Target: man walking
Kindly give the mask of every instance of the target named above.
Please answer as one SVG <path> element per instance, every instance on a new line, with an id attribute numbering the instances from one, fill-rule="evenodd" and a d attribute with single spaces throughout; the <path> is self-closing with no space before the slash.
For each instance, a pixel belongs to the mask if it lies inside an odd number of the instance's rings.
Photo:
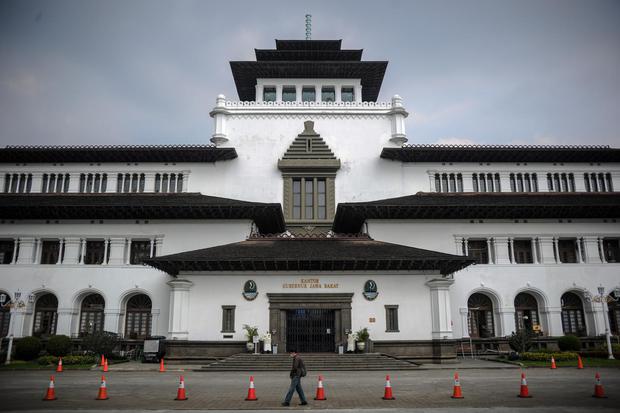
<path id="1" fill-rule="evenodd" d="M 296 350 L 291 350 L 290 355 L 293 359 L 292 367 L 290 373 L 291 383 L 288 391 L 285 398 L 284 402 L 281 404 L 284 406 L 290 406 L 290 402 L 295 391 L 297 392 L 301 401 L 300 405 L 307 405 L 307 403 L 301 383 L 301 378 L 306 376 L 306 370 L 305 365 L 302 359 L 299 354 Z"/>

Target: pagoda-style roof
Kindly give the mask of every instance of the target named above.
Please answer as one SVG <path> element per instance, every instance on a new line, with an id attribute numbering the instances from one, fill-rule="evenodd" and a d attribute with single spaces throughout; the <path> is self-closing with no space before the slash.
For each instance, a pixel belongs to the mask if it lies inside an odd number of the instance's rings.
<path id="1" fill-rule="evenodd" d="M 172 219 L 218 220 L 245 219 L 254 221 L 262 233 L 275 233 L 285 231 L 284 220 L 280 204 L 252 202 L 209 196 L 198 193 L 140 193 L 118 194 L 114 193 L 92 194 L 0 194 L 0 220 L 28 220 L 43 219 L 47 220 L 86 219 L 94 220 L 109 219 L 143 219 L 147 220 Z"/>
<path id="2" fill-rule="evenodd" d="M 283 238 L 270 236 L 263 238 L 251 238 L 245 241 L 148 259 L 145 263 L 175 276 L 182 272 L 220 272 L 243 271 L 260 272 L 299 271 L 420 271 L 437 272 L 444 275 L 450 274 L 474 263 L 467 257 L 448 254 L 374 240 L 366 236 L 344 237 Z"/>
<path id="3" fill-rule="evenodd" d="M 235 148 L 219 148 L 212 145 L 119 145 L 89 146 L 84 146 L 8 146 L 0 149 L 0 163 L 81 163 L 106 162 L 214 162 L 238 158 Z"/>
<path id="4" fill-rule="evenodd" d="M 362 49 L 350 50 L 341 50 L 341 40 L 276 40 L 276 49 L 255 49 L 256 61 L 231 61 L 230 63 L 240 101 L 255 101 L 257 78 L 301 78 L 314 79 L 318 78 L 361 79 L 363 101 L 376 101 L 378 97 L 388 61 L 361 61 L 362 55 Z"/>
<path id="5" fill-rule="evenodd" d="M 404 145 L 400 148 L 384 148 L 381 154 L 381 158 L 406 162 L 589 162 L 620 162 L 620 149 L 603 146 L 549 145 L 451 145 L 429 144 Z"/>
<path id="6" fill-rule="evenodd" d="M 364 222 L 370 219 L 390 220 L 415 219 L 566 219 L 593 218 L 620 218 L 620 193 L 424 193 L 420 192 L 414 195 L 368 202 L 339 203 L 333 225 L 333 230 L 337 232 L 359 232 Z"/>

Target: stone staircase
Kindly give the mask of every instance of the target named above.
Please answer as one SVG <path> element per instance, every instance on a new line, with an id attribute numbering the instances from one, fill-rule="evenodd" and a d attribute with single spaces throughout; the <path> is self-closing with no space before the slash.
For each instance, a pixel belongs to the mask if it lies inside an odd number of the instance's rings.
<path id="1" fill-rule="evenodd" d="M 302 357 L 309 372 L 326 371 L 344 371 L 367 370 L 383 371 L 402 370 L 415 370 L 419 365 L 378 353 L 356 354 L 347 354 L 341 355 L 329 353 L 304 353 Z M 221 360 L 215 361 L 203 367 L 200 371 L 287 371 L 291 369 L 292 360 L 288 354 L 280 354 L 276 355 L 240 353 Z"/>

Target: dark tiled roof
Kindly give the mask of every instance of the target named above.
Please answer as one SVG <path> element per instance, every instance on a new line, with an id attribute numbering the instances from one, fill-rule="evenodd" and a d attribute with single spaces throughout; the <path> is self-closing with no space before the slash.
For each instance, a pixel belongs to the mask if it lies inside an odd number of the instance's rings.
<path id="1" fill-rule="evenodd" d="M 198 193 L 138 194 L 0 194 L 0 219 L 6 220 L 47 219 L 51 220 L 62 219 L 145 219 L 153 220 L 160 219 L 195 219 L 199 220 L 218 219 L 249 219 L 254 221 L 262 233 L 274 233 L 284 231 L 284 221 L 280 204 L 271 204 L 236 200 L 203 195 Z"/>
<path id="2" fill-rule="evenodd" d="M 578 146 L 564 145 L 560 146 L 544 145 L 451 145 L 429 144 L 417 144 L 413 145 L 405 145 L 400 148 L 384 148 L 381 154 L 381 158 L 409 162 L 598 162 L 620 162 L 620 149 L 612 148 L 608 146 Z"/>
<path id="3" fill-rule="evenodd" d="M 371 219 L 544 219 L 611 218 L 620 218 L 620 193 L 421 193 L 414 195 L 368 202 L 342 203 L 338 205 L 333 227 L 335 232 L 359 232 L 365 220 Z"/>
<path id="4" fill-rule="evenodd" d="M 342 39 L 334 40 L 282 40 L 276 39 L 276 50 L 329 50 L 336 51 L 341 50 Z"/>
<path id="5" fill-rule="evenodd" d="M 80 163 L 103 162 L 213 162 L 233 159 L 237 157 L 236 149 L 232 148 L 218 148 L 212 145 L 111 145 L 109 146 L 10 146 L 0 149 L 0 163 Z"/>
<path id="6" fill-rule="evenodd" d="M 147 264 L 176 276 L 181 272 L 190 271 L 222 272 L 235 271 L 370 271 L 438 271 L 442 274 L 450 274 L 474 262 L 467 257 L 448 254 L 395 244 L 376 241 L 366 237 L 360 238 L 270 238 L 251 239 L 240 242 L 149 259 Z"/>

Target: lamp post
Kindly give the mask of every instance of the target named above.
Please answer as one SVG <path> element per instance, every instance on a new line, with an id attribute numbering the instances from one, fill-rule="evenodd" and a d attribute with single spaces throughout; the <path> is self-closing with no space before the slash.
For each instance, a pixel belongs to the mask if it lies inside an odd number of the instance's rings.
<path id="1" fill-rule="evenodd" d="M 598 290 L 598 295 L 593 296 L 588 292 L 586 296 L 587 300 L 593 302 L 600 302 L 602 307 L 605 324 L 605 333 L 608 352 L 608 359 L 614 359 L 613 352 L 611 344 L 610 331 L 610 325 L 609 316 L 606 305 L 607 303 L 616 302 L 620 299 L 620 288 L 616 287 L 613 292 L 613 296 L 610 294 L 605 295 L 605 288 L 600 284 L 597 290 Z"/>
<path id="2" fill-rule="evenodd" d="M 22 293 L 18 291 L 14 293 L 14 299 L 12 300 L 4 293 L 0 294 L 0 307 L 19 310 L 26 307 L 27 303 L 23 300 L 21 298 Z M 5 364 L 10 364 L 11 360 L 11 356 L 13 343 L 13 334 L 9 334 L 9 341 L 7 351 L 7 356 Z M 35 298 L 34 295 L 30 294 L 27 299 L 28 303 L 33 303 Z"/>

